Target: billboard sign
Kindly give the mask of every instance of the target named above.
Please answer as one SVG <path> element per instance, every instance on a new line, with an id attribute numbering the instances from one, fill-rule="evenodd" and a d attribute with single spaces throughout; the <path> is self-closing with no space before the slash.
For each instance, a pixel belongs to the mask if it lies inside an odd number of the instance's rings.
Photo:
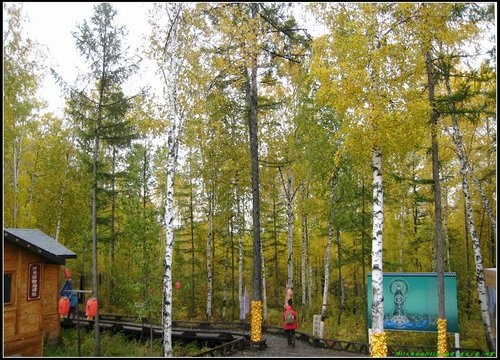
<path id="1" fill-rule="evenodd" d="M 437 332 L 437 321 L 439 317 L 438 298 L 437 273 L 383 273 L 384 319 L 384 329 L 391 330 L 422 331 Z M 445 314 L 447 322 L 447 332 L 458 333 L 458 316 L 456 282 L 456 273 L 444 273 L 444 284 Z M 368 295 L 368 327 L 372 328 L 372 276 L 369 272 L 367 285 Z"/>

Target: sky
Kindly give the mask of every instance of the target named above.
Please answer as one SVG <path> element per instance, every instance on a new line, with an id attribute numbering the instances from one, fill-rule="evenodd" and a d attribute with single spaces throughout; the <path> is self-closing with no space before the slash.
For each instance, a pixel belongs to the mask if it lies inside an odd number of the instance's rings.
<path id="1" fill-rule="evenodd" d="M 23 2 L 23 14 L 26 18 L 23 27 L 25 34 L 32 40 L 47 48 L 45 52 L 48 56 L 48 63 L 68 84 L 74 84 L 78 71 L 83 61 L 76 47 L 74 38 L 70 32 L 77 30 L 77 26 L 85 20 L 89 21 L 94 11 L 95 2 Z M 147 10 L 152 4 L 145 2 L 112 2 L 113 7 L 118 11 L 116 19 L 117 24 L 124 25 L 130 33 L 127 37 L 132 50 L 143 43 L 143 36 L 148 33 L 149 26 L 147 22 Z M 51 75 L 45 77 L 38 94 L 49 103 L 49 111 L 59 115 L 63 115 L 64 101 L 63 94 Z M 149 66 L 140 70 L 144 72 L 142 78 L 147 77 L 151 79 L 155 77 L 154 70 Z M 302 14 L 298 14 L 297 19 L 301 21 Z M 311 25 L 310 29 L 314 32 L 314 26 Z"/>
<path id="2" fill-rule="evenodd" d="M 97 3 L 87 2 L 23 2 L 23 13 L 26 17 L 23 27 L 25 33 L 29 38 L 45 47 L 49 66 L 55 69 L 67 83 L 73 84 L 83 60 L 76 47 L 74 38 L 70 32 L 76 31 L 78 24 L 82 24 L 84 20 L 89 21 L 94 11 L 93 7 Z M 133 49 L 140 44 L 142 35 L 147 32 L 147 10 L 148 3 L 142 2 L 117 2 L 112 4 L 118 12 L 116 18 L 117 24 L 125 25 L 129 32 L 127 37 Z M 59 87 L 50 75 L 46 75 L 42 86 L 38 94 L 49 103 L 49 110 L 61 116 L 64 106 L 64 99 Z"/>

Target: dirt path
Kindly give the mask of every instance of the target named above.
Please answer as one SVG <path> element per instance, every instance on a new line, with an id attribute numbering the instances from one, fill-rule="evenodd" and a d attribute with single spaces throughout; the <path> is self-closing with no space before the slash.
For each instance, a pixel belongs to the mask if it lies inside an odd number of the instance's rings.
<path id="1" fill-rule="evenodd" d="M 367 357 L 366 355 L 354 353 L 316 347 L 310 345 L 298 339 L 296 341 L 295 347 L 289 347 L 287 344 L 286 338 L 283 336 L 271 334 L 264 334 L 264 336 L 266 347 L 260 350 L 251 347 L 251 348 L 241 350 L 227 357 L 267 357 L 271 358 L 288 357 Z"/>

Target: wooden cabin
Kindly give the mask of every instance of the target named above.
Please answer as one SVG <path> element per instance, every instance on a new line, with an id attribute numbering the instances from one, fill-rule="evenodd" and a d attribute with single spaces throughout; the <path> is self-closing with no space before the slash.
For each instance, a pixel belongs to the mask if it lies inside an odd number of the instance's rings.
<path id="1" fill-rule="evenodd" d="M 66 259 L 76 258 L 76 254 L 41 231 L 36 229 L 26 229 L 4 228 L 3 249 L 4 294 L 3 323 L 3 336 L 4 356 L 43 356 L 43 343 L 57 343 L 60 338 L 60 316 L 58 312 L 59 290 L 61 279 L 61 265 L 65 264 Z"/>

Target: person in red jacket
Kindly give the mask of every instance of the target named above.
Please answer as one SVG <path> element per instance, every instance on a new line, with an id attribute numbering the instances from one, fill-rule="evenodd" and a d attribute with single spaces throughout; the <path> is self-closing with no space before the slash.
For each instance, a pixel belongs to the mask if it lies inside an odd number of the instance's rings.
<path id="1" fill-rule="evenodd" d="M 283 314 L 284 323 L 283 327 L 287 341 L 289 346 L 295 347 L 295 331 L 297 328 L 297 315 L 296 311 L 292 308 L 292 300 L 291 297 L 288 301 L 287 305 Z M 289 312 L 293 318 L 288 320 Z"/>

